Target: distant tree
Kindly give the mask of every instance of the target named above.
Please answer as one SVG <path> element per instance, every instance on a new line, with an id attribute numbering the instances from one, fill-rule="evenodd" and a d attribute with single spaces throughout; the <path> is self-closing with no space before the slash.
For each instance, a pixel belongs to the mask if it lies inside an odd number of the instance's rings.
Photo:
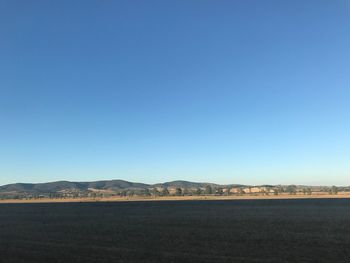
<path id="1" fill-rule="evenodd" d="M 312 195 L 312 190 L 309 186 L 307 189 L 307 195 Z"/>
<path id="2" fill-rule="evenodd" d="M 219 187 L 216 192 L 217 192 L 217 194 L 221 196 L 222 195 L 224 194 L 223 188 Z"/>
<path id="3" fill-rule="evenodd" d="M 282 193 L 286 192 L 285 191 L 284 187 L 282 186 L 278 186 L 277 189 L 279 194 Z"/>
<path id="4" fill-rule="evenodd" d="M 338 188 L 336 186 L 332 186 L 330 190 L 330 194 L 337 195 L 338 193 Z"/>
<path id="5" fill-rule="evenodd" d="M 205 188 L 205 194 L 208 195 L 209 195 L 213 194 L 213 190 L 211 186 L 209 185 L 208 184 Z"/>
<path id="6" fill-rule="evenodd" d="M 226 190 L 225 194 L 228 196 L 230 195 L 231 188 L 229 187 L 227 187 Z"/>
<path id="7" fill-rule="evenodd" d="M 168 196 L 169 194 L 169 192 L 167 188 L 166 187 L 162 189 L 161 195 L 164 196 Z"/>
<path id="8" fill-rule="evenodd" d="M 184 188 L 182 194 L 182 195 L 187 196 L 193 195 L 192 194 L 192 193 L 188 188 Z"/>
<path id="9" fill-rule="evenodd" d="M 274 195 L 277 195 L 275 196 L 279 195 L 279 191 L 276 187 L 274 190 L 273 188 Z"/>
<path id="10" fill-rule="evenodd" d="M 143 192 L 143 195 L 146 196 L 150 196 L 151 194 L 148 188 L 145 188 Z"/>
<path id="11" fill-rule="evenodd" d="M 287 192 L 292 195 L 296 195 L 297 191 L 297 187 L 294 185 L 291 185 L 287 186 Z"/>
<path id="12" fill-rule="evenodd" d="M 202 193 L 202 192 L 201 188 L 197 188 L 195 191 L 195 195 L 201 195 Z"/>
<path id="13" fill-rule="evenodd" d="M 176 195 L 177 196 L 181 196 L 183 192 L 181 188 L 176 188 L 175 196 Z"/>
<path id="14" fill-rule="evenodd" d="M 156 197 L 160 195 L 160 192 L 156 189 L 158 188 L 153 188 L 152 190 L 152 194 L 155 198 Z"/>
<path id="15" fill-rule="evenodd" d="M 320 192 L 329 192 L 329 188 L 327 187 L 321 187 L 320 190 Z"/>
<path id="16" fill-rule="evenodd" d="M 245 192 L 242 188 L 238 188 L 238 193 L 237 191 L 238 195 L 242 195 L 246 193 Z"/>
<path id="17" fill-rule="evenodd" d="M 263 190 L 265 196 L 266 194 L 267 196 L 270 194 L 270 190 L 271 189 L 267 188 Z"/>

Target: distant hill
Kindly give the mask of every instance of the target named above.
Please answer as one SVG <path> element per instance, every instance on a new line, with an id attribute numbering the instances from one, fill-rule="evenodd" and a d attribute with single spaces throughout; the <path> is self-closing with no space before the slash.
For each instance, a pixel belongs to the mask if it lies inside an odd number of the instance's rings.
<path id="1" fill-rule="evenodd" d="M 219 185 L 210 183 L 202 183 L 185 181 L 181 180 L 169 182 L 154 184 L 153 185 L 127 181 L 123 180 L 102 180 L 104 181 L 82 182 L 58 181 L 57 182 L 41 183 L 34 184 L 26 183 L 19 183 L 0 186 L 0 197 L 5 196 L 33 196 L 44 195 L 46 196 L 63 192 L 104 192 L 108 191 L 109 193 L 125 191 L 146 191 L 155 187 L 160 188 L 204 188 L 208 185 L 215 187 L 219 187 Z"/>
<path id="2" fill-rule="evenodd" d="M 190 190 L 190 192 L 198 194 L 198 191 L 203 193 L 207 186 L 217 190 L 219 192 L 220 188 L 224 189 L 239 188 L 243 189 L 252 186 L 236 184 L 221 185 L 210 183 L 193 182 L 181 180 L 155 184 L 146 184 L 121 180 L 102 180 L 104 181 L 82 182 L 59 181 L 55 182 L 31 184 L 27 183 L 19 183 L 0 186 L 0 198 L 22 198 L 43 196 L 46 197 L 76 197 L 102 195 L 145 195 L 154 194 L 155 189 L 161 188 L 170 190 L 173 194 L 177 187 L 178 188 Z M 286 186 L 261 185 L 257 187 L 272 188 L 284 188 L 284 190 L 289 191 Z M 314 191 L 329 191 L 328 187 L 319 187 L 311 186 L 310 188 Z M 300 190 L 304 189 L 309 186 L 303 186 L 297 185 L 296 188 Z M 339 190 L 350 191 L 349 187 L 343 187 Z"/>
<path id="3" fill-rule="evenodd" d="M 35 184 L 23 183 L 10 184 L 2 186 L 0 186 L 0 193 L 3 192 L 53 192 L 71 189 L 80 190 L 84 191 L 89 189 L 108 190 L 136 189 L 143 189 L 157 187 L 168 187 L 191 188 L 205 187 L 208 185 L 212 186 L 219 187 L 219 185 L 211 183 L 202 183 L 185 181 L 181 181 L 181 180 L 162 183 L 154 184 L 153 185 L 149 184 L 138 183 L 121 180 L 102 180 L 104 181 L 82 182 L 77 182 L 61 181 L 46 183 L 39 183 Z"/>
<path id="4" fill-rule="evenodd" d="M 218 186 L 218 185 L 210 183 L 201 183 L 185 181 L 181 180 L 176 180 L 178 181 L 173 181 L 169 182 L 161 183 L 153 185 L 153 186 L 158 187 L 171 187 L 188 188 L 193 188 L 204 187 L 208 185 L 214 186 Z"/>
<path id="5" fill-rule="evenodd" d="M 104 181 L 99 181 L 84 183 L 89 188 L 108 190 L 112 190 L 129 189 L 142 189 L 150 187 L 151 186 L 147 184 L 130 182 L 122 180 L 106 180 Z"/>
<path id="6" fill-rule="evenodd" d="M 55 192 L 65 190 L 78 190 L 85 191 L 90 188 L 104 190 L 109 190 L 132 189 L 137 189 L 150 187 L 150 185 L 140 183 L 136 183 L 120 180 L 104 180 L 106 181 L 82 182 L 78 182 L 60 181 L 47 183 L 29 184 L 21 183 L 11 184 L 0 186 L 0 193 L 5 192 L 29 192 L 27 193 L 33 192 L 38 193 Z"/>

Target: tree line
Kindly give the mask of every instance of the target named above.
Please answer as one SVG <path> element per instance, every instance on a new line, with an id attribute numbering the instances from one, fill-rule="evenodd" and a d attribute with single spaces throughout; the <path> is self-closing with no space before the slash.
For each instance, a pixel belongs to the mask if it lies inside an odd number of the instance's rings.
<path id="1" fill-rule="evenodd" d="M 50 198 L 54 199 L 65 198 L 100 198 L 117 196 L 122 197 L 131 197 L 135 196 L 146 197 L 183 196 L 195 196 L 208 195 L 223 196 L 238 195 L 238 196 L 250 194 L 251 195 L 276 195 L 285 194 L 296 195 L 297 193 L 307 195 L 312 195 L 313 191 L 311 187 L 299 187 L 295 185 L 281 186 L 261 187 L 260 192 L 250 192 L 251 187 L 219 187 L 210 185 L 206 185 L 205 187 L 190 188 L 176 187 L 144 188 L 146 189 L 125 189 L 117 190 L 112 192 L 94 191 L 89 190 L 85 191 L 74 190 L 62 192 L 38 193 L 23 193 L 7 195 L 8 194 L 0 194 L 0 199 L 27 199 Z M 324 187 L 320 189 L 320 192 L 325 192 L 332 195 L 337 195 L 339 191 L 350 191 L 350 189 L 346 189 L 333 186 L 331 187 Z"/>

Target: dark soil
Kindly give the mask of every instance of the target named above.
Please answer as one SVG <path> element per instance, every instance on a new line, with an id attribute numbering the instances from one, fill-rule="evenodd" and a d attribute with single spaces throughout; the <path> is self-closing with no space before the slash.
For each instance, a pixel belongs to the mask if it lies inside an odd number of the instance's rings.
<path id="1" fill-rule="evenodd" d="M 350 199 L 306 199 L 304 200 L 256 200 L 222 201 L 182 201 L 90 203 L 30 204 L 0 204 L 0 262 L 9 263 L 22 263 L 60 262 L 64 263 L 121 262 L 238 262 L 350 262 Z"/>

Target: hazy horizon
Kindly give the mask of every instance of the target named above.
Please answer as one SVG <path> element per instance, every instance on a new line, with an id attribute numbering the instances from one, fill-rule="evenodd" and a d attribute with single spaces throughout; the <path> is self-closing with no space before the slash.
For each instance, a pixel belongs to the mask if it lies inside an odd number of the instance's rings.
<path id="1" fill-rule="evenodd" d="M 224 1 L 80 1 L 15 1 L 0 1 L 0 71 L 0 185 L 20 182 L 89 181 L 119 179 L 136 182 L 153 183 L 177 180 L 204 182 L 250 184 L 350 185 L 350 87 L 350 5 L 348 1 Z"/>

